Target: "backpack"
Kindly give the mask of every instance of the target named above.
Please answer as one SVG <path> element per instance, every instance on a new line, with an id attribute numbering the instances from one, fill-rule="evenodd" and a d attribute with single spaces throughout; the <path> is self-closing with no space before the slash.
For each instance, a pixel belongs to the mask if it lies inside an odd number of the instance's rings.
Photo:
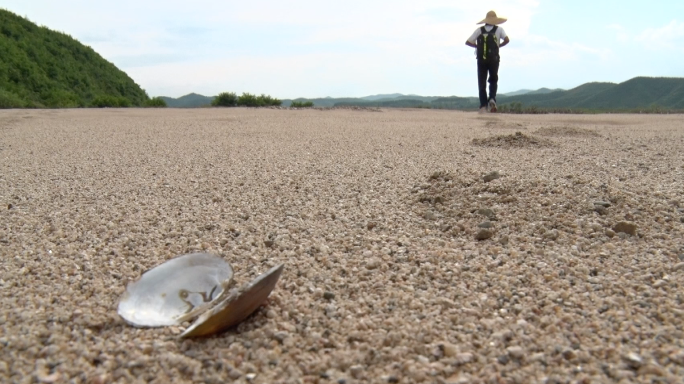
<path id="1" fill-rule="evenodd" d="M 484 26 L 481 29 L 481 33 L 477 40 L 477 59 L 482 62 L 489 63 L 499 61 L 499 44 L 498 39 L 496 36 L 497 26 L 493 26 L 492 31 L 487 31 Z"/>

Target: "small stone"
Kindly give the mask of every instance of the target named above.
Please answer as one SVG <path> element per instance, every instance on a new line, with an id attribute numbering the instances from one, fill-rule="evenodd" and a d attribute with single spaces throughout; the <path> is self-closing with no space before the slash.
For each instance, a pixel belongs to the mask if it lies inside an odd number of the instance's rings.
<path id="1" fill-rule="evenodd" d="M 437 216 L 434 212 L 430 211 L 424 213 L 423 217 L 428 220 L 437 220 Z"/>
<path id="2" fill-rule="evenodd" d="M 377 225 L 377 223 L 373 222 L 368 222 L 367 225 L 367 229 L 370 230 L 374 229 Z"/>
<path id="3" fill-rule="evenodd" d="M 351 375 L 356 379 L 360 379 L 363 372 L 363 366 L 359 365 L 354 365 L 349 368 Z"/>
<path id="4" fill-rule="evenodd" d="M 366 263 L 366 268 L 370 270 L 372 270 L 378 268 L 380 265 L 380 260 L 377 258 L 370 258 Z"/>
<path id="5" fill-rule="evenodd" d="M 494 171 L 489 173 L 483 177 L 484 182 L 490 182 L 494 180 L 499 179 L 501 176 L 499 172 L 498 171 Z"/>
<path id="6" fill-rule="evenodd" d="M 9 210 L 13 208 L 13 206 L 11 203 L 7 205 L 7 209 Z"/>
<path id="7" fill-rule="evenodd" d="M 663 368 L 657 365 L 653 364 L 647 364 L 642 366 L 638 369 L 638 373 L 640 376 L 649 375 L 660 376 L 664 376 L 664 373 Z"/>
<path id="8" fill-rule="evenodd" d="M 506 349 L 510 357 L 514 359 L 519 360 L 523 358 L 524 356 L 524 351 L 522 347 L 518 346 L 511 346 Z"/>
<path id="9" fill-rule="evenodd" d="M 668 285 L 668 282 L 664 280 L 657 280 L 657 281 L 653 283 L 653 287 L 656 288 L 660 288 L 664 287 Z"/>
<path id="10" fill-rule="evenodd" d="M 607 208 L 608 208 L 612 205 L 611 204 L 610 202 L 602 201 L 595 201 L 593 204 L 596 206 L 601 206 Z"/>
<path id="11" fill-rule="evenodd" d="M 493 236 L 493 232 L 491 230 L 485 229 L 480 229 L 475 236 L 475 239 L 479 241 L 486 240 L 492 237 Z"/>
<path id="12" fill-rule="evenodd" d="M 335 294 L 332 292 L 327 291 L 323 293 L 323 298 L 327 300 L 331 300 L 335 298 Z"/>
<path id="13" fill-rule="evenodd" d="M 488 229 L 493 227 L 493 226 L 492 222 L 488 221 L 486 221 L 481 223 L 477 226 L 480 228 L 483 228 Z"/>
<path id="14" fill-rule="evenodd" d="M 510 359 L 508 355 L 501 355 L 497 357 L 497 360 L 500 364 L 505 365 L 509 363 L 510 361 Z"/>
<path id="15" fill-rule="evenodd" d="M 682 263 L 675 264 L 672 268 L 672 271 L 675 271 L 684 270 L 684 262 L 680 262 Z"/>
<path id="16" fill-rule="evenodd" d="M 605 234 L 607 237 L 612 238 L 617 234 L 612 230 L 610 229 L 606 229 Z"/>
<path id="17" fill-rule="evenodd" d="M 565 359 L 569 361 L 574 360 L 577 356 L 576 352 L 574 350 L 570 349 L 567 349 L 563 351 L 562 354 Z"/>
<path id="18" fill-rule="evenodd" d="M 444 343 L 440 345 L 440 346 L 443 351 L 445 356 L 450 358 L 456 356 L 458 353 L 458 349 L 455 345 L 448 343 Z"/>
<path id="19" fill-rule="evenodd" d="M 387 378 L 387 382 L 391 384 L 395 384 L 400 382 L 399 378 L 395 376 L 390 376 Z"/>
<path id="20" fill-rule="evenodd" d="M 500 238 L 499 241 L 500 244 L 505 246 L 506 245 L 509 243 L 509 236 L 507 235 Z"/>
<path id="21" fill-rule="evenodd" d="M 38 381 L 42 383 L 47 383 L 47 384 L 59 382 L 61 378 L 61 376 L 60 372 L 54 372 L 54 373 L 47 375 L 39 375 L 38 377 Z"/>
<path id="22" fill-rule="evenodd" d="M 490 209 L 485 209 L 479 209 L 477 212 L 478 215 L 484 216 L 491 220 L 495 220 L 496 219 L 496 215 L 494 211 Z"/>
<path id="23" fill-rule="evenodd" d="M 454 375 L 446 379 L 445 384 L 468 384 L 472 382 L 470 378 L 461 374 L 454 374 Z"/>
<path id="24" fill-rule="evenodd" d="M 599 205 L 595 205 L 594 207 L 594 211 L 598 213 L 600 215 L 606 215 L 608 212 L 606 207 Z"/>
<path id="25" fill-rule="evenodd" d="M 229 378 L 236 380 L 240 379 L 243 375 L 242 371 L 241 371 L 237 369 L 231 369 L 228 373 Z"/>
<path id="26" fill-rule="evenodd" d="M 668 359 L 677 364 L 681 366 L 684 366 L 684 350 L 679 350 L 671 353 L 668 357 Z"/>
<path id="27" fill-rule="evenodd" d="M 249 381 L 251 381 L 255 379 L 257 375 L 256 373 L 250 373 L 246 375 L 245 374 L 245 378 Z"/>
<path id="28" fill-rule="evenodd" d="M 472 353 L 468 352 L 463 352 L 465 353 L 460 353 L 456 354 L 455 359 L 456 363 L 461 365 L 469 363 L 473 361 L 474 360 L 474 356 Z"/>
<path id="29" fill-rule="evenodd" d="M 636 369 L 640 368 L 642 366 L 643 362 L 642 358 L 637 354 L 633 352 L 631 352 L 621 357 L 625 360 L 625 361 L 631 368 Z"/>
<path id="30" fill-rule="evenodd" d="M 264 245 L 269 248 L 273 247 L 274 243 L 275 242 L 271 239 L 268 239 L 264 241 Z"/>
<path id="31" fill-rule="evenodd" d="M 558 230 L 554 229 L 555 230 L 552 230 L 545 232 L 543 236 L 544 238 L 545 239 L 554 241 L 558 239 L 559 235 L 559 234 Z"/>
<path id="32" fill-rule="evenodd" d="M 616 224 L 613 228 L 614 231 L 618 233 L 624 233 L 628 234 L 632 236 L 636 236 L 637 227 L 635 223 L 623 221 Z"/>
<path id="33" fill-rule="evenodd" d="M 289 333 L 284 331 L 281 331 L 277 332 L 273 335 L 274 339 L 275 339 L 281 343 L 283 343 L 285 339 L 286 339 L 289 337 Z"/>

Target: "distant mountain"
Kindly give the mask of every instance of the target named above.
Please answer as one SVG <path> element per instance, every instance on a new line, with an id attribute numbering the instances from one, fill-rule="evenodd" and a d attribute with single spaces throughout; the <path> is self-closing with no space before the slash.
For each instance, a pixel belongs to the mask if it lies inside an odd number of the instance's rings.
<path id="1" fill-rule="evenodd" d="M 526 94 L 545 94 L 558 91 L 563 91 L 563 89 L 557 88 L 558 89 L 541 88 L 537 90 L 530 90 L 524 89 L 512 92 L 501 94 L 498 96 L 507 96 L 505 97 L 516 96 Z"/>
<path id="2" fill-rule="evenodd" d="M 506 93 L 502 93 L 498 95 L 498 97 L 505 96 L 515 96 L 525 94 L 527 94 L 534 91 L 532 90 L 526 89 L 522 89 L 517 91 Z"/>
<path id="3" fill-rule="evenodd" d="M 557 91 L 545 94 L 527 94 L 509 97 L 499 100 L 499 103 L 507 103 L 518 102 L 526 106 L 534 106 L 544 108 L 558 108 L 599 110 L 630 110 L 655 106 L 668 109 L 684 110 L 684 78 L 661 78 L 637 77 L 619 84 L 611 83 L 587 83 L 566 91 Z"/>
<path id="4" fill-rule="evenodd" d="M 313 102 L 315 107 L 332 107 L 339 103 L 363 103 L 367 101 L 357 98 L 336 98 L 326 97 L 324 98 L 308 98 L 286 99 L 282 99 L 282 106 L 287 107 L 291 105 L 292 101 L 305 102 L 309 101 Z"/>
<path id="5" fill-rule="evenodd" d="M 657 106 L 661 108 L 675 110 L 684 110 L 684 78 L 658 78 L 638 77 L 619 84 L 602 82 L 587 83 L 569 90 L 542 88 L 535 90 L 522 90 L 501 95 L 497 100 L 500 105 L 515 103 L 528 107 L 605 111 L 624 111 Z M 465 97 L 451 96 L 445 97 L 392 94 L 381 94 L 357 98 L 302 98 L 282 100 L 282 106 L 289 107 L 293 101 L 305 102 L 310 100 L 317 107 L 352 106 L 395 108 L 426 108 L 474 110 L 479 107 L 478 97 Z M 162 97 L 169 107 L 200 107 L 210 105 L 213 98 L 192 93 L 177 99 Z"/>
<path id="6" fill-rule="evenodd" d="M 45 108 L 103 106 L 141 106 L 150 100 L 146 92 L 126 74 L 89 47 L 82 44 L 68 35 L 38 26 L 29 20 L 0 8 L 0 108 Z"/>
<path id="7" fill-rule="evenodd" d="M 210 106 L 212 101 L 214 100 L 215 96 L 209 97 L 194 93 L 189 94 L 178 98 L 174 98 L 162 96 L 160 98 L 164 100 L 168 107 L 175 108 L 188 108 L 205 107 Z"/>
<path id="8" fill-rule="evenodd" d="M 360 99 L 368 101 L 374 101 L 386 99 L 395 99 L 405 95 L 399 93 L 395 93 L 393 94 L 383 94 L 373 95 L 362 97 Z"/>

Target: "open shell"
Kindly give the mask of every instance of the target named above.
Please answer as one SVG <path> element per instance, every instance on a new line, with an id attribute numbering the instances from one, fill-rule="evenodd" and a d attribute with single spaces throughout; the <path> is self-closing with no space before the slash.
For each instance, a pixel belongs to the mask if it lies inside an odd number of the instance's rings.
<path id="1" fill-rule="evenodd" d="M 206 336 L 218 333 L 228 329 L 238 324 L 245 319 L 257 309 L 267 298 L 275 286 L 283 270 L 284 265 L 282 264 L 272 268 L 241 288 L 236 290 L 232 290 L 225 298 L 220 298 L 214 307 L 205 312 L 180 336 L 183 337 L 191 337 Z"/>
<path id="2" fill-rule="evenodd" d="M 212 305 L 214 300 L 220 297 L 230 286 L 234 271 L 228 262 L 217 256 L 204 253 L 196 253 L 179 256 L 145 272 L 138 281 L 129 284 L 118 306 L 118 313 L 126 322 L 139 327 L 153 327 L 177 325 L 198 315 Z"/>

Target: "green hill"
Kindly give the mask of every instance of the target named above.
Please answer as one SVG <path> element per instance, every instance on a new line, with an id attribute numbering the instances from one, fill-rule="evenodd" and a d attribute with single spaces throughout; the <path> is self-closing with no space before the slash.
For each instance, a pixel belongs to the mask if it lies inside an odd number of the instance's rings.
<path id="1" fill-rule="evenodd" d="M 141 106 L 150 99 L 144 90 L 122 71 L 104 59 L 91 48 L 83 45 L 68 35 L 39 26 L 4 9 L 0 9 L 0 108 L 20 108 L 105 106 L 113 103 L 117 106 Z"/>
<path id="2" fill-rule="evenodd" d="M 677 110 L 684 110 L 684 78 L 660 78 L 638 77 L 619 84 L 611 83 L 587 83 L 566 91 L 560 91 L 544 94 L 529 94 L 507 97 L 502 97 L 497 100 L 501 104 L 519 102 L 525 106 L 533 106 L 543 108 L 556 108 L 579 109 L 603 111 L 615 111 L 640 109 L 656 106 L 664 109 Z"/>
<path id="3" fill-rule="evenodd" d="M 177 108 L 190 108 L 211 106 L 211 104 L 215 97 L 213 96 L 209 97 L 194 93 L 190 93 L 190 94 L 177 98 L 166 97 L 162 96 L 161 99 L 165 101 L 168 107 Z"/>

